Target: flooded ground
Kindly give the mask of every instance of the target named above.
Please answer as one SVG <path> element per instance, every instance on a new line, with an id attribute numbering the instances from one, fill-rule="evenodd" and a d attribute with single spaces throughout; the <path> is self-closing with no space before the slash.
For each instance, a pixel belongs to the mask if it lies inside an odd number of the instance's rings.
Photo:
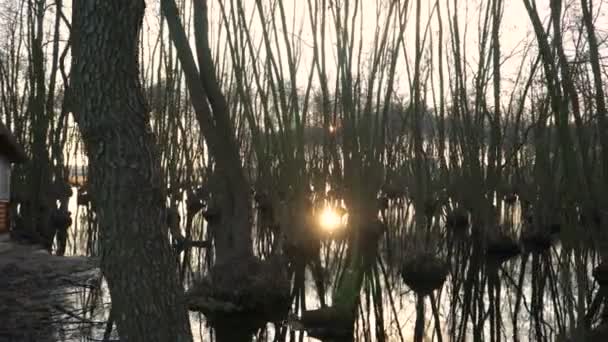
<path id="1" fill-rule="evenodd" d="M 502 211 L 503 230 L 516 241 L 522 252 L 511 257 L 493 258 L 485 245 L 472 233 L 453 234 L 445 229 L 445 219 L 438 219 L 434 222 L 442 228 L 436 240 L 415 246 L 410 241 L 417 241 L 413 235 L 408 239 L 408 229 L 394 229 L 382 238 L 376 264 L 363 282 L 356 324 L 356 341 L 412 341 L 417 320 L 417 295 L 403 282 L 400 272 L 399 262 L 416 250 L 430 251 L 449 263 L 449 274 L 443 288 L 424 298 L 424 341 L 566 341 L 597 325 L 602 317 L 601 299 L 592 273 L 599 260 L 593 235 L 582 227 L 563 227 L 553 238 L 551 245 L 540 249 L 535 249 L 518 240 L 521 226 L 514 218 L 521 214 L 516 206 Z M 96 286 L 73 294 L 69 299 L 75 307 L 82 308 L 82 322 L 62 326 L 59 330 L 59 340 L 72 341 L 102 340 L 104 334 L 117 339 L 115 329 L 108 335 L 106 322 L 109 316 L 110 300 L 105 284 L 101 281 Z M 91 253 L 94 228 L 86 209 L 72 201 L 71 208 L 78 216 L 77 222 L 71 229 L 68 250 L 71 254 Z M 258 333 L 257 341 L 316 341 L 304 332 L 293 330 L 288 316 L 276 325 L 270 323 Z M 331 305 L 331 292 L 340 259 L 342 244 L 336 241 L 325 241 L 321 248 L 322 262 L 327 289 L 325 299 Z M 184 277 L 186 287 L 207 271 L 205 251 L 194 249 Z M 191 311 L 191 326 L 196 341 L 213 341 L 213 331 L 206 324 L 204 315 Z M 314 309 L 321 307 L 313 274 L 308 267 L 305 282 L 305 309 Z M 389 210 L 392 227 L 411 225 L 411 213 L 394 208 Z M 194 226 L 198 227 L 196 235 L 204 236 L 205 226 L 202 219 L 197 219 Z M 301 314 L 303 307 L 301 301 L 299 306 L 293 306 L 291 316 Z M 263 252 L 264 241 L 257 241 L 258 249 Z M 577 230 L 576 239 L 571 235 Z"/>

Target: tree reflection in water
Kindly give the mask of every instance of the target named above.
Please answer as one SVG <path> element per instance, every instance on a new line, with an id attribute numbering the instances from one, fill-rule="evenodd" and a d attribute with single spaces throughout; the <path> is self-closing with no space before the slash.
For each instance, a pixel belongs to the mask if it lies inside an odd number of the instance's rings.
<path id="1" fill-rule="evenodd" d="M 501 235 L 514 237 L 506 239 L 518 249 L 512 252 L 501 250 L 500 255 L 496 255 L 497 244 L 506 249 L 505 241 L 475 231 L 450 230 L 445 224 L 445 218 L 434 221 L 438 234 L 433 236 L 433 244 L 420 242 L 413 225 L 411 204 L 396 205 L 392 200 L 386 215 L 388 230 L 380 241 L 375 264 L 366 275 L 362 287 L 354 333 L 355 341 L 410 341 L 415 334 L 417 315 L 424 318 L 423 330 L 417 333 L 423 341 L 579 341 L 582 336 L 590 340 L 603 340 L 603 319 L 608 311 L 604 303 L 604 295 L 594 277 L 602 284 L 608 283 L 604 265 L 594 271 L 599 259 L 592 233 L 579 227 L 576 222 L 563 224 L 560 232 L 553 232 L 552 245 L 540 249 L 530 248 L 525 241 L 527 236 L 520 223 L 504 222 Z M 444 284 L 438 290 L 425 292 L 428 296 L 420 297 L 406 284 L 400 274 L 402 262 L 410 256 L 412 251 L 422 251 L 446 261 L 449 271 Z M 84 308 L 83 317 L 87 319 L 79 324 L 83 341 L 91 337 L 100 338 L 105 334 L 110 307 L 108 293 L 102 282 L 72 296 Z M 344 262 L 345 239 L 329 238 L 322 240 L 320 252 L 326 290 L 330 294 Z M 255 334 L 264 341 L 297 341 L 305 334 L 297 319 L 303 308 L 294 301 L 292 313 L 281 322 L 269 324 Z M 80 208 L 77 228 L 70 236 L 68 252 L 86 252 L 95 230 L 86 209 Z M 292 294 L 293 300 L 303 295 L 306 309 L 321 308 L 321 303 L 312 273 L 307 272 L 302 284 L 292 286 L 300 292 Z M 206 249 L 192 249 L 184 279 L 187 288 L 208 266 Z M 201 341 L 213 340 L 213 331 L 206 326 L 204 315 L 192 312 L 191 317 L 195 337 Z M 192 239 L 205 240 L 204 221 L 197 215 L 192 226 Z M 517 217 L 517 206 L 505 206 L 503 217 Z M 570 236 L 572 228 L 580 232 L 575 240 Z M 270 245 L 262 250 L 272 251 L 272 240 L 264 240 Z M 424 297 L 430 310 L 424 310 Z M 316 339 L 304 336 L 304 341 Z"/>

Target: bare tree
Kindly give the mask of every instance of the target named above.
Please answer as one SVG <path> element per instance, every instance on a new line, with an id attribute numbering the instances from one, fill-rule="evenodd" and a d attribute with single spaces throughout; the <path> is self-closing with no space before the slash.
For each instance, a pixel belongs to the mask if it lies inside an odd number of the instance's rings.
<path id="1" fill-rule="evenodd" d="M 222 263 L 234 257 L 248 257 L 253 255 L 251 235 L 251 217 L 252 213 L 249 187 L 240 160 L 240 156 L 229 112 L 228 104 L 217 79 L 208 40 L 207 6 L 205 1 L 194 1 L 194 18 L 196 47 L 198 62 L 198 68 L 180 20 L 175 0 L 162 0 L 162 12 L 166 19 L 171 37 L 176 48 L 178 57 L 183 68 L 187 86 L 192 98 L 192 104 L 211 154 L 217 163 L 216 194 L 222 198 L 218 202 L 220 209 L 222 222 L 216 229 L 212 228 L 216 246 L 217 263 Z"/>
<path id="2" fill-rule="evenodd" d="M 593 0 L 581 0 L 581 5 L 582 9 L 584 26 L 587 32 L 587 36 L 589 47 L 589 53 L 590 61 L 594 78 L 595 94 L 595 102 L 596 102 L 600 141 L 602 148 L 602 159 L 604 186 L 608 186 L 608 135 L 605 130 L 608 125 L 606 118 L 608 112 L 606 105 L 603 88 L 602 74 L 601 70 L 597 36 L 595 26 L 593 20 Z"/>

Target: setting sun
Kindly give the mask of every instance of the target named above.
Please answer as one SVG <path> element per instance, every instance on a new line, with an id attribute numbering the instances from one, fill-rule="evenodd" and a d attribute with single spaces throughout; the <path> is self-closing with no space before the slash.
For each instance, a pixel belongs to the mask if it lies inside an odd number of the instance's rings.
<path id="1" fill-rule="evenodd" d="M 330 207 L 325 207 L 319 216 L 319 223 L 321 227 L 325 230 L 330 231 L 334 231 L 339 228 L 342 224 L 342 219 L 336 210 Z"/>

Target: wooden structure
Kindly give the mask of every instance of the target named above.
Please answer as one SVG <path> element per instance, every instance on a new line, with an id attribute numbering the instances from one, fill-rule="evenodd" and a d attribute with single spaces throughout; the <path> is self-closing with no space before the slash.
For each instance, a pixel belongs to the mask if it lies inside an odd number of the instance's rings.
<path id="1" fill-rule="evenodd" d="M 20 163 L 25 161 L 27 157 L 22 147 L 15 138 L 8 128 L 0 121 L 0 234 L 8 232 L 10 226 L 9 215 L 10 195 L 11 173 L 11 165 L 15 163 Z"/>

